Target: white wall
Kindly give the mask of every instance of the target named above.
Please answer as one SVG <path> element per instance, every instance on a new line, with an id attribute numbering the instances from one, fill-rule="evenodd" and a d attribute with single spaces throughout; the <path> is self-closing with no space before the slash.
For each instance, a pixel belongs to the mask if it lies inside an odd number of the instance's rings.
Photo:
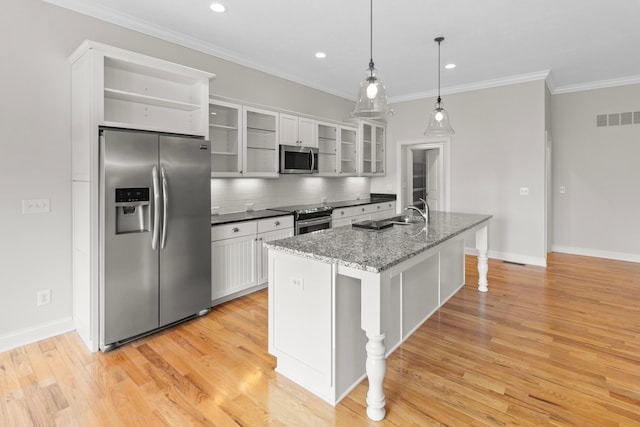
<path id="1" fill-rule="evenodd" d="M 72 328 L 71 231 L 70 130 L 70 66 L 67 59 L 83 40 L 90 39 L 218 74 L 211 88 L 215 94 L 337 120 L 344 119 L 353 106 L 352 102 L 195 51 L 166 42 L 36 0 L 5 0 L 0 18 L 0 27 L 5 36 L 0 44 L 0 100 L 0 283 L 0 351 L 22 343 L 24 339 L 36 339 Z M 50 198 L 52 211 L 47 214 L 21 215 L 21 199 Z M 52 289 L 51 305 L 36 307 L 36 292 L 46 288 Z M 263 196 L 270 197 L 268 185 Z M 358 184 L 355 192 L 361 192 L 362 184 Z"/>
<path id="2" fill-rule="evenodd" d="M 596 128 L 595 116 L 599 114 L 640 111 L 640 85 L 623 86 L 552 96 L 553 169 L 554 227 L 553 250 L 557 251 L 640 262 L 640 189 L 640 124 Z M 559 186 L 566 186 L 566 194 L 560 194 Z"/>
<path id="3" fill-rule="evenodd" d="M 545 83 L 543 80 L 444 96 L 445 106 L 449 112 L 455 133 L 451 141 L 451 211 L 494 214 L 490 227 L 490 256 L 516 262 L 541 265 L 546 263 L 544 244 L 544 204 L 545 188 L 544 182 L 545 134 Z M 388 124 L 387 175 L 382 178 L 372 178 L 371 192 L 384 192 L 390 187 L 399 194 L 395 170 L 398 141 L 421 140 L 426 125 L 428 115 L 434 104 L 434 98 L 393 104 L 395 114 Z M 519 196 L 519 187 L 529 187 L 529 196 Z"/>

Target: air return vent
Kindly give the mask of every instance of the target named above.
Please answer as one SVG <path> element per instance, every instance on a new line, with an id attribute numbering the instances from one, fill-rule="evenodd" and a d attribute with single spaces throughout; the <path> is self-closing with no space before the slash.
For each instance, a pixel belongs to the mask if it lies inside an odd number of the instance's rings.
<path id="1" fill-rule="evenodd" d="M 600 114 L 596 115 L 596 127 L 601 127 L 640 124 L 640 110 L 635 112 L 628 112 L 616 113 Z"/>

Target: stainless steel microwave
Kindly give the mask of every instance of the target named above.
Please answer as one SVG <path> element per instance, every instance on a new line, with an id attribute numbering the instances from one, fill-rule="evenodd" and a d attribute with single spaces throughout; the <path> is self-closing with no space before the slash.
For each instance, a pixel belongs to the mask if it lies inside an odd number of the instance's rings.
<path id="1" fill-rule="evenodd" d="M 318 173 L 318 149 L 314 147 L 310 147 L 286 145 L 280 145 L 280 157 L 279 172 L 282 174 L 311 174 Z"/>

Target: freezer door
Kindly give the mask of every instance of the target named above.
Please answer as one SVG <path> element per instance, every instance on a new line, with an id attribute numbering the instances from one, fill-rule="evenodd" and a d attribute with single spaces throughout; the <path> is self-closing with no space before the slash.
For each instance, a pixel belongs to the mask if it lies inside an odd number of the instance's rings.
<path id="1" fill-rule="evenodd" d="M 152 248 L 153 230 L 155 226 L 153 213 L 155 208 L 153 192 L 152 172 L 158 163 L 158 134 L 113 130 L 103 130 L 100 145 L 100 242 L 101 246 L 100 327 L 100 343 L 102 350 L 107 345 L 158 328 L 158 251 Z"/>
<path id="2" fill-rule="evenodd" d="M 202 139 L 160 135 L 160 169 L 163 191 L 163 226 L 160 238 L 160 325 L 164 326 L 210 307 L 211 300 L 210 183 L 210 149 L 209 142 Z"/>

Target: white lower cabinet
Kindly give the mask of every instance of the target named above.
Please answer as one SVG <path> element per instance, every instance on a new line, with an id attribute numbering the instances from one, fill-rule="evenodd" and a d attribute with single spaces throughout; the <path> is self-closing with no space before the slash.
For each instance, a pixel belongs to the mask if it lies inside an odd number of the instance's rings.
<path id="1" fill-rule="evenodd" d="M 334 209 L 332 215 L 332 228 L 353 224 L 352 223 L 368 220 L 374 220 L 387 218 L 395 215 L 395 201 L 390 201 L 386 202 L 382 202 L 350 207 Z"/>
<path id="2" fill-rule="evenodd" d="M 265 287 L 267 283 L 267 264 L 266 260 L 267 252 L 263 247 L 264 242 L 280 239 L 292 236 L 294 232 L 292 215 L 284 216 L 252 221 L 245 221 L 215 226 L 211 228 L 212 246 L 212 305 L 216 305 Z"/>
<path id="3" fill-rule="evenodd" d="M 257 281 L 259 285 L 266 285 L 268 278 L 268 260 L 267 262 L 268 250 L 264 247 L 263 243 L 286 238 L 294 235 L 293 220 L 291 215 L 286 217 L 279 217 L 268 220 L 262 220 L 258 222 L 257 247 Z"/>

